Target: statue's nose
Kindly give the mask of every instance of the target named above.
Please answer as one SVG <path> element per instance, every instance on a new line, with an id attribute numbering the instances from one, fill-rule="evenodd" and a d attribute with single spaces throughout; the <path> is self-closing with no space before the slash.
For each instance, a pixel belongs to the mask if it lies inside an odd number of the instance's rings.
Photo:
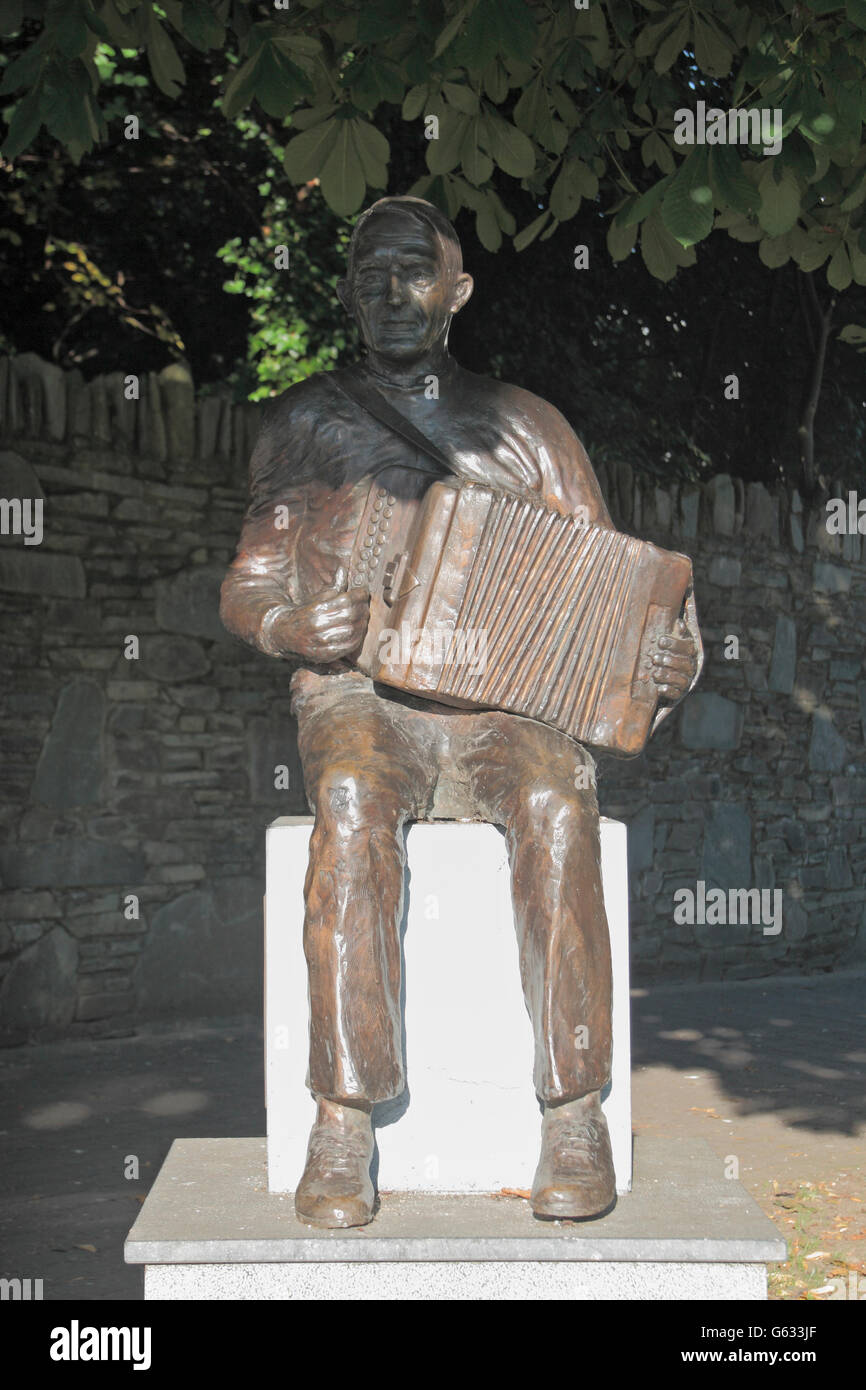
<path id="1" fill-rule="evenodd" d="M 388 301 L 392 304 L 397 304 L 401 303 L 404 297 L 404 289 L 399 276 L 395 273 L 390 276 L 389 284 Z"/>

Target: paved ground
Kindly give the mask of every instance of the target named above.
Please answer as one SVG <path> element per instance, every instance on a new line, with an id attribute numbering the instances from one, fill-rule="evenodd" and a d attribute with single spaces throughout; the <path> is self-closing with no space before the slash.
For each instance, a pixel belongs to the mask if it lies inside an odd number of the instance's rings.
<path id="1" fill-rule="evenodd" d="M 866 1289 L 866 971 L 719 985 L 681 985 L 633 992 L 635 1130 L 639 1133 L 704 1137 L 722 1159 L 737 1162 L 740 1178 L 791 1242 L 792 1258 L 771 1280 L 775 1297 L 828 1297 L 861 1276 L 860 1293 Z M 153 1030 L 125 1039 L 13 1049 L 0 1054 L 0 1138 L 3 1154 L 0 1212 L 0 1276 L 43 1279 L 46 1299 L 139 1299 L 142 1271 L 123 1265 L 122 1242 L 175 1136 L 251 1136 L 265 1133 L 261 1029 L 251 1020 L 167 1032 Z"/>

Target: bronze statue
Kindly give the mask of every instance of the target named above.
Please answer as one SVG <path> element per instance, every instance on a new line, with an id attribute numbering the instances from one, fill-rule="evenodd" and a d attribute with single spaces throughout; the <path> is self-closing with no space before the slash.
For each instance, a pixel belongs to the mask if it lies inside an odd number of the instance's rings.
<path id="1" fill-rule="evenodd" d="M 594 761 L 586 746 L 543 720 L 440 695 L 414 695 L 380 683 L 359 669 L 372 606 L 397 601 L 421 582 L 407 562 L 407 538 L 433 485 L 444 481 L 525 500 L 605 534 L 615 531 L 588 459 L 572 428 L 554 407 L 525 390 L 462 370 L 447 352 L 448 326 L 473 292 L 455 231 L 442 213 L 421 199 L 383 198 L 360 217 L 351 239 L 347 277 L 337 288 L 342 305 L 357 322 L 366 357 L 355 366 L 300 381 L 269 405 L 250 465 L 251 496 L 236 557 L 223 584 L 221 613 L 228 630 L 270 656 L 303 659 L 291 683 L 306 791 L 315 815 L 305 895 L 304 947 L 309 970 L 311 1021 L 308 1083 L 319 1107 L 294 1205 L 299 1219 L 321 1226 L 364 1225 L 374 1214 L 372 1106 L 405 1090 L 400 1011 L 400 940 L 404 875 L 403 825 L 408 819 L 475 818 L 506 827 L 523 988 L 535 1038 L 534 1086 L 543 1105 L 541 1154 L 530 1201 L 535 1215 L 551 1219 L 599 1216 L 615 1199 L 614 1163 L 599 1094 L 609 1078 L 611 1046 L 611 964 L 601 881 Z M 696 680 L 700 651 L 692 607 L 690 628 L 665 609 L 665 624 L 642 648 L 644 686 L 651 680 L 654 701 L 678 701 Z"/>

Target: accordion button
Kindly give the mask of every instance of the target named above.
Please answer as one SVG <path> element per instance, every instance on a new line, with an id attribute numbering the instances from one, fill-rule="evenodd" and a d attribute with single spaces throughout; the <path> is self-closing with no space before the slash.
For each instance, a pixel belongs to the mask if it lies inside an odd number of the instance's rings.
<path id="1" fill-rule="evenodd" d="M 380 512 L 384 505 L 384 500 L 380 495 L 375 501 L 373 505 L 375 511 Z"/>
<path id="2" fill-rule="evenodd" d="M 382 550 L 382 544 L 378 544 L 373 547 L 373 555 L 376 556 L 380 555 Z"/>
<path id="3" fill-rule="evenodd" d="M 388 494 L 387 499 L 389 506 L 393 506 L 396 500 L 395 496 Z"/>
<path id="4" fill-rule="evenodd" d="M 377 497 L 384 499 L 387 495 L 387 490 L 380 486 L 377 490 Z"/>
<path id="5" fill-rule="evenodd" d="M 374 569 L 379 565 L 379 560 L 376 556 L 370 560 L 369 565 L 370 569 Z"/>
<path id="6" fill-rule="evenodd" d="M 384 518 L 390 518 L 393 513 L 393 508 L 389 506 L 384 509 L 382 514 Z"/>

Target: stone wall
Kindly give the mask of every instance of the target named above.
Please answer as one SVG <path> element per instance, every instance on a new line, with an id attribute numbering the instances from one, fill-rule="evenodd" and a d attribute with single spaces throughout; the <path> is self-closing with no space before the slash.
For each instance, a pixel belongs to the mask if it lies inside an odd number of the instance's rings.
<path id="1" fill-rule="evenodd" d="M 134 382 L 117 374 L 90 382 L 26 355 L 0 363 L 0 499 L 43 501 L 41 538 L 14 533 L 15 512 L 7 506 L 0 544 L 3 799 L 0 856 L 0 1035 L 7 1044 L 62 1034 L 118 1034 L 138 1020 L 226 1014 L 260 1008 L 264 826 L 275 816 L 305 810 L 289 709 L 287 664 L 267 660 L 228 637 L 218 622 L 218 587 L 237 540 L 257 410 L 213 395 L 198 397 L 178 366 Z M 828 969 L 863 956 L 866 933 L 866 685 L 862 662 L 866 632 L 866 559 L 859 536 L 832 537 L 798 499 L 722 477 L 705 486 L 654 488 L 622 465 L 600 480 L 621 527 L 694 556 L 707 664 L 698 692 L 667 721 L 639 761 L 601 760 L 599 791 L 603 812 L 629 821 L 635 979 L 756 976 L 776 970 Z M 720 887 L 781 889 L 784 924 L 775 935 L 758 925 L 679 925 L 674 916 L 674 892 L 699 881 Z"/>

